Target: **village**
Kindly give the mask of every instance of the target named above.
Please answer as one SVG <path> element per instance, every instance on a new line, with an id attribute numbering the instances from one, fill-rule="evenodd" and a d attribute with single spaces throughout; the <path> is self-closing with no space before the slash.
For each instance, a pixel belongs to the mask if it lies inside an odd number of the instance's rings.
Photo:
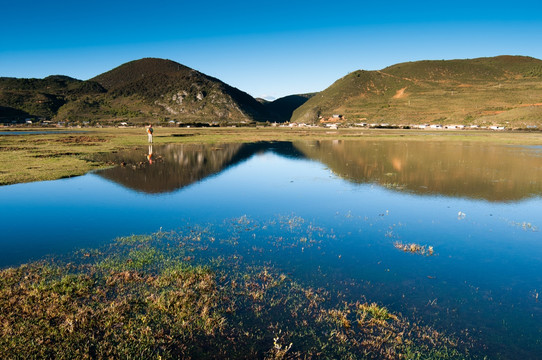
<path id="1" fill-rule="evenodd" d="M 358 127 L 363 128 L 388 129 L 411 129 L 434 130 L 478 130 L 476 129 L 501 131 L 506 130 L 533 130 L 537 129 L 537 126 L 529 126 L 525 129 L 514 128 L 514 129 L 499 125 L 482 126 L 474 124 L 470 125 L 456 124 L 452 125 L 432 124 L 398 124 L 400 125 L 385 123 L 368 123 L 366 118 L 359 119 L 360 122 L 353 123 L 349 121 L 341 114 L 333 114 L 330 118 L 321 117 L 319 118 L 320 125 L 315 125 L 297 122 L 281 124 L 273 123 L 272 126 L 287 127 L 304 127 L 308 128 L 315 127 L 321 127 L 323 126 L 331 130 L 336 130 L 340 128 L 354 128 Z"/>

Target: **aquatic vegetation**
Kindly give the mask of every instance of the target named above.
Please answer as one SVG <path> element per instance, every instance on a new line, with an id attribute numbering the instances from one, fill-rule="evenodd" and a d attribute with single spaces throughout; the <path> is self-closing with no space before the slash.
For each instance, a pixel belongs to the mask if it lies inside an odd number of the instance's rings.
<path id="1" fill-rule="evenodd" d="M 365 303 L 358 305 L 356 311 L 359 317 L 358 322 L 361 322 L 367 318 L 371 319 L 380 320 L 398 320 L 397 316 L 390 314 L 386 308 L 379 306 L 375 303 L 370 304 Z"/>
<path id="2" fill-rule="evenodd" d="M 78 251 L 69 262 L 38 262 L 0 271 L 0 358 L 16 358 L 23 354 L 30 358 L 188 358 L 347 359 L 371 359 L 424 358 L 427 353 L 445 359 L 464 358 L 469 353 L 464 343 L 423 325 L 409 322 L 407 318 L 391 312 L 385 306 L 364 301 L 346 301 L 339 291 L 309 285 L 297 280 L 268 258 L 301 246 L 310 247 L 326 231 L 299 218 L 285 219 L 259 223 L 246 216 L 217 227 L 188 226 L 180 230 L 118 239 L 98 251 Z M 264 240 L 255 244 L 253 234 Z"/>
<path id="3" fill-rule="evenodd" d="M 399 241 L 394 242 L 394 247 L 405 252 L 408 252 L 425 256 L 433 256 L 434 254 L 434 250 L 433 246 L 423 245 L 423 246 L 416 243 L 413 243 L 405 244 Z"/>
<path id="4" fill-rule="evenodd" d="M 278 342 L 279 338 L 278 336 L 273 339 L 274 343 L 274 345 L 270 352 L 269 356 L 266 358 L 271 359 L 283 359 L 286 355 L 286 354 L 291 348 L 293 344 L 294 343 L 291 343 L 287 346 L 283 346 Z"/>
<path id="5" fill-rule="evenodd" d="M 391 189 L 402 190 L 406 188 L 405 184 L 394 182 L 385 182 L 380 184 L 387 189 Z M 386 173 L 385 175 L 387 175 Z"/>
<path id="6" fill-rule="evenodd" d="M 302 226 L 305 222 L 305 221 L 306 220 L 301 217 L 293 215 L 289 216 L 280 216 L 278 217 L 278 221 L 282 226 L 283 227 L 288 227 L 291 229 L 298 228 Z"/>
<path id="7" fill-rule="evenodd" d="M 130 235 L 132 236 L 121 237 L 116 239 L 115 241 L 120 244 L 127 245 L 141 244 L 149 242 L 152 238 L 151 236 L 147 235 Z"/>
<path id="8" fill-rule="evenodd" d="M 519 228 L 525 231 L 532 232 L 536 232 L 538 231 L 538 227 L 534 225 L 529 222 L 524 221 L 522 222 L 518 222 L 510 220 L 505 220 L 510 226 Z"/>

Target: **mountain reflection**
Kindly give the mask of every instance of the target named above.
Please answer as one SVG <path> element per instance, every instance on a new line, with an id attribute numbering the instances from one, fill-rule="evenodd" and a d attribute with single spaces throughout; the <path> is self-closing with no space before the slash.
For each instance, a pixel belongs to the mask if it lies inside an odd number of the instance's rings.
<path id="1" fill-rule="evenodd" d="M 272 151 L 282 156 L 291 157 L 303 156 L 288 142 L 262 142 L 258 143 L 209 145 L 181 144 L 162 145 L 108 154 L 102 160 L 117 166 L 96 173 L 101 176 L 135 190 L 147 193 L 161 193 L 174 191 L 218 173 L 249 158 L 255 154 L 261 152 Z"/>
<path id="2" fill-rule="evenodd" d="M 149 193 L 170 192 L 184 187 L 218 173 L 259 153 L 270 151 L 285 157 L 307 158 L 321 162 L 342 178 L 355 183 L 373 183 L 396 190 L 419 194 L 429 194 L 480 199 L 491 201 L 516 201 L 542 194 L 542 156 L 533 149 L 472 143 L 404 141 L 404 142 L 391 141 L 327 140 L 323 141 L 287 142 L 264 142 L 241 144 L 203 145 L 183 145 L 175 144 L 151 147 L 107 155 L 105 160 L 118 166 L 97 173 L 101 176 L 138 191 Z"/>
<path id="3" fill-rule="evenodd" d="M 447 196 L 483 199 L 490 201 L 515 201 L 542 194 L 542 158 L 539 153 L 527 148 L 474 143 L 403 141 L 346 141 L 325 141 L 301 142 L 294 144 L 305 156 L 325 164 L 340 177 L 358 183 L 375 183 L 386 187 L 418 194 L 438 194 Z"/>

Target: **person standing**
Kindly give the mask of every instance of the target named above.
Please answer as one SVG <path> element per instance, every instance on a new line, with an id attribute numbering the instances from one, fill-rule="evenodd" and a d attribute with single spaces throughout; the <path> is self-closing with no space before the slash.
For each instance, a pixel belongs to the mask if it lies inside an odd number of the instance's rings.
<path id="1" fill-rule="evenodd" d="M 153 142 L 153 131 L 152 124 L 149 124 L 148 128 L 147 126 L 148 142 L 151 143 Z"/>

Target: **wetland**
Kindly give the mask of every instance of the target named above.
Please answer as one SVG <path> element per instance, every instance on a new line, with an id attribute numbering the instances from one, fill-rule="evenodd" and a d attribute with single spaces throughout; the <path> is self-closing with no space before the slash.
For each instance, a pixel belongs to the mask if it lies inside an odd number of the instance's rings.
<path id="1" fill-rule="evenodd" d="M 538 295 L 542 287 L 542 197 L 542 149 L 538 146 L 470 141 L 441 141 L 435 137 L 414 141 L 398 137 L 391 139 L 323 139 L 173 144 L 159 141 L 151 146 L 126 142 L 125 150 L 114 149 L 92 156 L 103 169 L 73 178 L 0 186 L 2 232 L 1 243 L 0 323 L 1 327 L 0 356 L 13 359 L 23 352 L 35 357 L 252 358 L 536 358 L 542 351 L 542 307 Z"/>

